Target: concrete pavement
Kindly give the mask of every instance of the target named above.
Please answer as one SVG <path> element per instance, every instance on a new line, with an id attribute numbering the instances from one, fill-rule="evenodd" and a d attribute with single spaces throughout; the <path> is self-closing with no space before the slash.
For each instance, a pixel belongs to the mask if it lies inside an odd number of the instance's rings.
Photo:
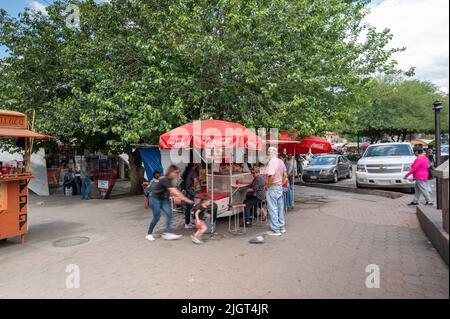
<path id="1" fill-rule="evenodd" d="M 449 298 L 449 269 L 420 230 L 414 208 L 406 207 L 411 195 L 396 199 L 304 187 L 297 187 L 296 208 L 287 215 L 287 233 L 278 238 L 267 238 L 266 243 L 259 245 L 248 244 L 249 239 L 266 231 L 265 227 L 253 227 L 244 235 L 237 236 L 227 233 L 227 221 L 220 221 L 217 234 L 202 246 L 191 244 L 189 237 L 192 231 L 181 229 L 183 221 L 182 214 L 176 214 L 175 225 L 184 236 L 180 241 L 165 241 L 159 238 L 154 242 L 147 242 L 144 238 L 151 214 L 142 208 L 142 197 L 132 197 L 119 199 L 83 201 L 56 195 L 45 199 L 32 196 L 29 209 L 30 229 L 26 244 L 20 245 L 17 238 L 0 244 L 0 298 Z M 379 268 L 380 288 L 366 288 L 367 265 L 375 265 Z M 74 237 L 89 237 L 89 242 L 74 247 L 55 247 L 55 241 Z M 76 265 L 80 271 L 80 288 L 67 288 L 66 282 L 70 274 L 71 265 Z"/>

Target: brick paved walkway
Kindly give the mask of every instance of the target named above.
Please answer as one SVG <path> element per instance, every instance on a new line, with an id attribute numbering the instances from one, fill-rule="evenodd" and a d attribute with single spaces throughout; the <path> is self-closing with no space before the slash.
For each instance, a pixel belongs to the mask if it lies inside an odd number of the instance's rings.
<path id="1" fill-rule="evenodd" d="M 103 201 L 99 200 L 87 201 L 55 196 L 45 199 L 33 197 L 29 208 L 31 225 L 27 243 L 21 246 L 17 238 L 0 244 L 0 297 L 25 298 L 29 297 L 50 298 L 299 298 L 449 298 L 449 269 L 428 241 L 418 225 L 414 210 L 405 206 L 411 196 L 395 199 L 301 187 L 297 196 L 297 207 L 287 215 L 287 233 L 279 238 L 268 238 L 264 245 L 250 245 L 248 240 L 266 229 L 255 226 L 243 236 L 234 236 L 227 233 L 227 223 L 219 223 L 217 235 L 202 246 L 194 246 L 188 238 L 190 230 L 178 229 L 184 236 L 180 241 L 170 242 L 159 239 L 154 242 L 145 242 L 144 237 L 151 212 L 143 209 L 140 197 Z M 65 271 L 68 264 L 78 264 L 81 272 L 81 288 L 67 290 L 65 283 L 67 275 Z M 380 288 L 368 289 L 365 284 L 368 264 L 377 264 L 380 270 Z M 74 236 L 87 236 L 91 241 L 79 246 L 62 248 L 52 245 L 56 240 Z M 184 218 L 179 213 L 175 219 L 175 227 L 181 227 Z"/>

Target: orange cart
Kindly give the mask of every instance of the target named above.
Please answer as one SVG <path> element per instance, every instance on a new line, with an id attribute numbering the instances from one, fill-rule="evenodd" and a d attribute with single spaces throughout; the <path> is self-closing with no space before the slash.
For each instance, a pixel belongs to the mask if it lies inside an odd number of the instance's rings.
<path id="1" fill-rule="evenodd" d="M 49 136 L 29 131 L 27 115 L 21 113 L 10 111 L 0 110 L 0 143 L 6 140 L 19 140 L 24 149 L 23 165 L 15 167 L 4 166 L 0 168 L 0 240 L 21 235 L 22 244 L 25 240 L 25 235 L 28 229 L 27 218 L 28 188 L 28 184 L 33 175 L 29 172 L 29 168 L 32 143 L 33 139 L 53 139 Z"/>

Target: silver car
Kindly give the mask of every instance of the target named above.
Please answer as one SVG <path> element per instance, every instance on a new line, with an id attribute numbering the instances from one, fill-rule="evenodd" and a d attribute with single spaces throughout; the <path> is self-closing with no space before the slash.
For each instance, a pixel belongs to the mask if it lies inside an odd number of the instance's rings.
<path id="1" fill-rule="evenodd" d="M 315 156 L 310 163 L 308 167 L 304 168 L 303 180 L 313 182 L 325 181 L 338 182 L 340 178 L 352 178 L 352 164 L 348 159 L 341 155 L 329 154 L 323 155 Z"/>

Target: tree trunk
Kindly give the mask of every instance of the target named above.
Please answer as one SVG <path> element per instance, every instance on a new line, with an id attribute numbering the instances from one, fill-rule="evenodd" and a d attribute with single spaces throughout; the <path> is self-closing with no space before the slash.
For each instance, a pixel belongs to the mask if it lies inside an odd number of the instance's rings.
<path id="1" fill-rule="evenodd" d="M 142 160 L 140 156 L 139 149 L 138 151 L 137 149 L 132 152 L 128 152 L 129 158 L 129 162 L 131 174 L 130 178 L 131 180 L 130 194 L 135 195 L 139 195 L 143 193 L 142 184 L 144 180 L 144 168 L 142 165 Z"/>
<path id="2" fill-rule="evenodd" d="M 406 141 L 407 133 L 408 132 L 403 132 L 402 135 L 402 142 L 405 142 Z"/>

